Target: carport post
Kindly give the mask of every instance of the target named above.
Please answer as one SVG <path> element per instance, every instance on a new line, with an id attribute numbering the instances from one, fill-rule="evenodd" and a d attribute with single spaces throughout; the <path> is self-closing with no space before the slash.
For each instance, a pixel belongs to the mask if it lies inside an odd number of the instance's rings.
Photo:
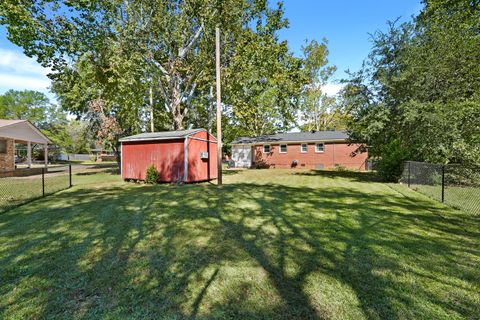
<path id="1" fill-rule="evenodd" d="M 31 152 L 31 143 L 29 140 L 27 143 L 27 160 L 28 168 L 31 168 L 32 163 Z"/>

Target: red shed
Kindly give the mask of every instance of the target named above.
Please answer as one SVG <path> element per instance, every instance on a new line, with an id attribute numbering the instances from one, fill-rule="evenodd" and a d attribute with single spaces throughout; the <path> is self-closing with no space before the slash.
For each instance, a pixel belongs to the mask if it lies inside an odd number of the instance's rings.
<path id="1" fill-rule="evenodd" d="M 217 142 L 216 138 L 204 129 L 187 130 L 149 133 L 145 133 L 127 137 L 120 139 L 121 145 L 121 173 L 123 179 L 127 179 L 144 180 L 147 169 L 150 165 L 154 165 L 159 173 L 160 178 L 160 182 L 193 182 L 206 181 L 217 178 Z"/>

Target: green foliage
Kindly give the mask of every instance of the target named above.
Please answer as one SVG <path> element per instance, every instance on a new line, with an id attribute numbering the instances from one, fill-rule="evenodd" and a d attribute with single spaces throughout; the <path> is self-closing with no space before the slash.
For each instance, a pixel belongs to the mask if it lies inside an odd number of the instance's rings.
<path id="1" fill-rule="evenodd" d="M 146 171 L 145 183 L 151 184 L 155 184 L 158 183 L 159 178 L 159 174 L 155 166 L 153 164 L 149 166 Z"/>
<path id="2" fill-rule="evenodd" d="M 300 109 L 301 121 L 303 122 L 302 129 L 306 131 L 315 130 L 326 130 L 337 126 L 340 130 L 346 124 L 343 120 L 344 114 L 337 102 L 335 97 L 329 97 L 321 90 L 336 70 L 336 66 L 328 66 L 328 55 L 327 40 L 323 39 L 321 43 L 314 40 L 302 47 L 304 58 L 304 69 L 308 82 L 302 89 L 302 93 L 300 101 Z"/>
<path id="3" fill-rule="evenodd" d="M 225 71 L 222 76 L 226 94 L 225 100 L 232 114 L 241 115 L 231 122 L 245 131 L 246 124 L 253 123 L 259 128 L 264 123 L 275 123 L 274 128 L 266 128 L 265 131 L 289 127 L 293 121 L 294 100 L 301 82 L 297 80 L 301 62 L 289 52 L 286 43 L 280 42 L 275 32 L 287 26 L 281 3 L 271 8 L 265 0 L 256 0 L 130 1 L 72 1 L 60 0 L 21 2 L 8 0 L 0 2 L 0 23 L 7 26 L 9 39 L 24 49 L 27 55 L 34 56 L 44 65 L 52 68 L 53 91 L 57 94 L 64 108 L 79 116 L 83 116 L 88 112 L 90 103 L 98 99 L 104 101 L 105 113 L 116 121 L 124 134 L 131 134 L 146 130 L 151 120 L 157 129 L 180 129 L 190 124 L 213 127 L 214 102 L 212 96 L 215 79 L 214 42 L 216 25 L 220 26 L 222 33 L 222 65 Z M 263 105 L 257 120 L 244 119 L 244 114 L 256 114 L 250 107 L 252 103 Z M 241 85 L 229 91 L 228 87 L 238 76 Z M 268 79 L 268 83 L 252 88 L 249 81 L 257 83 L 262 79 Z M 154 99 L 149 99 L 151 89 Z M 259 57 L 254 56 L 258 49 Z"/>
<path id="4" fill-rule="evenodd" d="M 480 49 L 480 39 L 477 34 L 480 27 L 480 4 L 476 1 L 425 1 L 425 8 L 413 21 L 397 25 L 391 22 L 389 32 L 377 32 L 373 37 L 373 49 L 362 70 L 351 75 L 343 92 L 342 103 L 351 111 L 348 125 L 352 141 L 362 142 L 369 147 L 370 155 L 378 159 L 380 168 L 384 168 L 385 178 L 389 180 L 395 177 L 401 165 L 399 150 L 404 150 L 411 160 L 445 163 L 453 162 L 467 164 L 480 163 L 480 128 L 478 121 L 480 114 Z"/>
<path id="5" fill-rule="evenodd" d="M 404 161 L 408 160 L 409 158 L 408 150 L 402 147 L 398 140 L 391 140 L 383 145 L 381 153 L 382 157 L 378 163 L 376 167 L 377 171 L 384 180 L 388 182 L 397 182 L 400 178 L 402 174 Z"/>
<path id="6" fill-rule="evenodd" d="M 55 112 L 56 110 L 50 107 L 52 106 L 46 95 L 38 91 L 26 90 L 23 91 L 9 90 L 0 96 L 0 119 L 13 119 L 30 120 L 34 125 L 40 126 L 46 123 L 49 116 L 47 112 Z"/>
<path id="7" fill-rule="evenodd" d="M 259 34 L 249 30 L 244 30 L 238 44 L 238 50 L 232 58 L 231 64 L 226 68 L 225 73 L 226 78 L 225 91 L 226 114 L 228 115 L 228 123 L 226 128 L 234 127 L 235 133 L 241 135 L 260 135 L 290 129 L 295 122 L 295 117 L 298 110 L 298 103 L 299 93 L 306 80 L 301 70 L 302 61 L 292 56 L 285 42 L 278 43 L 277 37 L 272 34 Z"/>

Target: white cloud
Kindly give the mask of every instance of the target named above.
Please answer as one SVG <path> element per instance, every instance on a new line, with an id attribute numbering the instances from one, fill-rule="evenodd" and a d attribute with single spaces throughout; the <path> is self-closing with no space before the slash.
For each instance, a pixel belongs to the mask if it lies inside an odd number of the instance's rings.
<path id="1" fill-rule="evenodd" d="M 20 51 L 4 49 L 0 48 L 0 92 L 6 91 L 10 89 L 23 90 L 37 90 L 49 94 L 48 87 L 52 84 L 46 75 L 50 72 L 50 69 L 42 67 L 35 59 L 27 57 Z"/>
<path id="2" fill-rule="evenodd" d="M 15 74 L 24 74 L 39 75 L 46 76 L 50 71 L 50 69 L 42 67 L 35 59 L 28 57 L 21 52 L 10 50 L 0 48 L 0 70 L 3 72 L 11 72 Z"/>
<path id="3" fill-rule="evenodd" d="M 0 89 L 6 89 L 27 90 L 25 89 L 34 90 L 47 91 L 51 83 L 49 79 L 46 77 L 25 76 L 7 73 L 0 72 Z"/>
<path id="4" fill-rule="evenodd" d="M 333 83 L 329 83 L 323 86 L 322 87 L 322 91 L 329 96 L 333 96 L 339 93 L 340 91 L 344 86 L 343 84 Z"/>

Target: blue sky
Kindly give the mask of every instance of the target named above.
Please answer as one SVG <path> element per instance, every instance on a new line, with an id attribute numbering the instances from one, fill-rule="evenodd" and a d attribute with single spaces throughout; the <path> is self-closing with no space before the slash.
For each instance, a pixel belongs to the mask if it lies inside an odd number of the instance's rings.
<path id="1" fill-rule="evenodd" d="M 419 0 L 298 0 L 285 0 L 285 16 L 289 19 L 290 27 L 280 32 L 280 38 L 288 40 L 291 49 L 295 54 L 300 55 L 302 45 L 306 39 L 315 39 L 320 40 L 325 37 L 329 40 L 330 63 L 337 66 L 338 70 L 331 84 L 324 90 L 332 94 L 338 90 L 339 86 L 336 82 L 345 76 L 344 69 L 357 70 L 369 52 L 371 47 L 368 34 L 379 30 L 385 30 L 387 20 L 393 20 L 400 16 L 404 21 L 412 15 L 418 13 L 422 6 Z M 21 49 L 12 44 L 7 40 L 5 28 L 0 25 L 0 94 L 9 89 L 30 89 L 45 92 L 50 98 L 54 97 L 48 92 L 49 81 L 45 74 L 49 72 L 34 61 L 23 54 Z"/>

